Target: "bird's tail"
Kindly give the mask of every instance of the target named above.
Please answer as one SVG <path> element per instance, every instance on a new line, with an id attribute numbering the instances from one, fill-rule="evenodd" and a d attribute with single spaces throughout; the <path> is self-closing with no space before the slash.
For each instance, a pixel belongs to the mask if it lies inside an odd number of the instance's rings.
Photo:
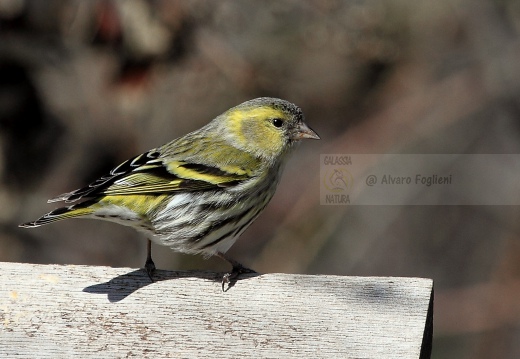
<path id="1" fill-rule="evenodd" d="M 77 217 L 81 217 L 86 216 L 93 213 L 94 209 L 90 208 L 91 203 L 88 201 L 80 203 L 66 207 L 62 207 L 54 210 L 31 222 L 24 223 L 19 225 L 19 227 L 26 228 L 32 228 L 44 225 L 65 219 Z"/>

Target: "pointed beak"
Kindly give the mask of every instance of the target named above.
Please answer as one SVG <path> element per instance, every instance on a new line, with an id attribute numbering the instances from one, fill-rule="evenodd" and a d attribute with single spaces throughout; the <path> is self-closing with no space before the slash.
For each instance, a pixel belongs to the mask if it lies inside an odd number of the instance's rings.
<path id="1" fill-rule="evenodd" d="M 314 131 L 303 122 L 301 122 L 297 128 L 295 130 L 291 138 L 291 139 L 295 140 L 308 139 L 314 139 L 319 140 L 320 138 L 315 131 Z"/>

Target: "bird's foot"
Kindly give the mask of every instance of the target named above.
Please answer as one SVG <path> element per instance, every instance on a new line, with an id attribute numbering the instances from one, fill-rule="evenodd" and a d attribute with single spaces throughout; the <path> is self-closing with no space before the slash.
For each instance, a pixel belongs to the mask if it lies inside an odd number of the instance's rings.
<path id="1" fill-rule="evenodd" d="M 154 282 L 153 277 L 153 273 L 155 272 L 156 268 L 156 267 L 152 259 L 150 258 L 148 258 L 145 263 L 144 268 L 146 272 L 152 283 Z"/>
<path id="2" fill-rule="evenodd" d="M 228 289 L 232 287 L 236 281 L 238 279 L 239 275 L 247 273 L 257 273 L 257 272 L 253 270 L 243 266 L 242 265 L 238 263 L 234 263 L 233 267 L 231 272 L 225 274 L 222 278 L 222 291 L 225 292 L 225 285 L 228 284 Z"/>

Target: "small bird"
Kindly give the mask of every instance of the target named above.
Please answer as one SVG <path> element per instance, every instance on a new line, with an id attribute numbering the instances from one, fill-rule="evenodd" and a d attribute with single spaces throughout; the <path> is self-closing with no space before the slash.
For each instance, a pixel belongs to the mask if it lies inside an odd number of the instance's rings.
<path id="1" fill-rule="evenodd" d="M 266 207 L 274 194 L 285 162 L 294 145 L 302 139 L 319 139 L 318 135 L 306 125 L 301 109 L 292 103 L 280 99 L 263 97 L 245 102 L 223 113 L 201 128 L 164 145 L 127 160 L 87 186 L 51 199 L 47 203 L 63 201 L 74 204 L 56 209 L 31 222 L 21 224 L 20 227 L 31 228 L 70 218 L 82 218 L 101 219 L 132 227 L 147 235 L 147 255 L 144 267 L 152 283 L 155 266 L 151 254 L 151 241 L 182 253 L 201 254 L 207 258 L 215 255 L 232 264 L 232 271 L 223 276 L 222 287 L 242 273 L 254 272 L 224 254 Z"/>

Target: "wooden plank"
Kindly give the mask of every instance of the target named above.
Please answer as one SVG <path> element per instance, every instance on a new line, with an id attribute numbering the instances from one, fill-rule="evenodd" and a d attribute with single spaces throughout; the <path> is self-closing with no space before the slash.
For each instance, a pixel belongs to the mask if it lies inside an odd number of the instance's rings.
<path id="1" fill-rule="evenodd" d="M 205 272 L 183 272 L 157 271 L 157 282 L 151 283 L 143 270 L 86 266 L 0 263 L 0 358 L 107 358 L 124 357 L 147 358 L 320 358 L 427 358 L 431 349 L 432 280 L 415 278 L 354 277 L 280 274 L 246 275 L 225 292 L 221 290 L 221 274 Z"/>

